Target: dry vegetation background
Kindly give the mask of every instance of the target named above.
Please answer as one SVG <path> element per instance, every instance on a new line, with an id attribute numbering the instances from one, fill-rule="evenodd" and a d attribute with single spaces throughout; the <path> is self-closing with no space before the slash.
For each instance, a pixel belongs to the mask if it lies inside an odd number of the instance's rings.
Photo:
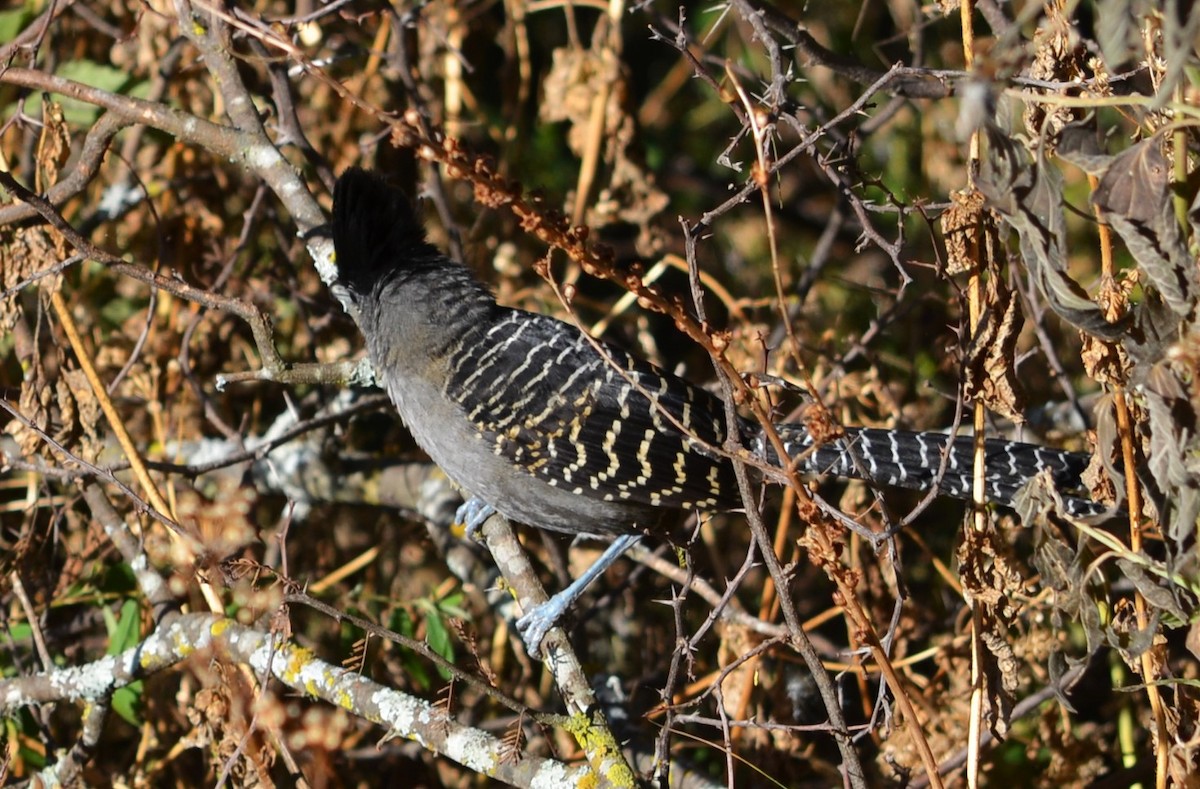
<path id="1" fill-rule="evenodd" d="M 1 712 L 4 780 L 124 785 L 480 786 L 486 777 L 519 785 L 627 785 L 634 776 L 664 785 L 842 785 L 1198 786 L 1197 511 L 1197 184 L 1200 11 L 1187 2 L 994 2 L 706 3 L 485 0 L 424 3 L 28 2 L 0 13 L 0 471 Z M 504 303 L 563 317 L 782 419 L 926 429 L 985 422 L 989 431 L 1098 454 L 1089 485 L 1120 514 L 1101 526 L 1060 517 L 1050 491 L 1032 489 L 1024 517 L 837 481 L 775 486 L 750 511 L 689 523 L 615 567 L 569 623 L 578 664 L 531 662 L 513 636 L 514 603 L 488 551 L 450 530 L 457 495 L 415 447 L 380 391 L 361 385 L 361 337 L 327 286 L 331 244 L 322 231 L 335 175 L 352 164 L 382 170 L 424 197 L 434 240 L 477 269 Z M 546 586 L 559 589 L 596 551 L 521 530 Z M 783 563 L 763 562 L 751 526 Z"/>

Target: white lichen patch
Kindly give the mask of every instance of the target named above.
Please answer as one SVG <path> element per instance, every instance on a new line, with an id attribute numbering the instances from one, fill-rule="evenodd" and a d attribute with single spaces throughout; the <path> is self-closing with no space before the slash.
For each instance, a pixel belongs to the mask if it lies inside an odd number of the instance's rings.
<path id="1" fill-rule="evenodd" d="M 497 742 L 493 737 L 479 730 L 458 726 L 448 735 L 446 742 L 446 755 L 463 765 L 482 774 L 491 775 L 496 767 Z"/>
<path id="2" fill-rule="evenodd" d="M 430 705 L 425 701 L 406 695 L 387 690 L 380 690 L 371 696 L 370 700 L 379 711 L 382 721 L 388 725 L 392 734 L 415 740 L 425 746 L 425 739 L 416 731 L 416 724 L 427 725 L 432 721 Z"/>

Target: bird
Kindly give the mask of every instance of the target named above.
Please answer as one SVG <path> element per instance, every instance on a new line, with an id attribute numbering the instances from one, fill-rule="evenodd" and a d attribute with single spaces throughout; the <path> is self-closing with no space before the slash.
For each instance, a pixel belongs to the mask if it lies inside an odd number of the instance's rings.
<path id="1" fill-rule="evenodd" d="M 587 584 L 643 535 L 664 528 L 682 512 L 728 512 L 744 506 L 726 444 L 729 433 L 724 401 L 708 390 L 553 317 L 501 305 L 467 267 L 428 242 L 425 227 L 405 193 L 378 173 L 349 167 L 335 183 L 332 228 L 338 286 L 347 295 L 376 374 L 416 443 L 470 497 L 458 514 L 472 532 L 495 511 L 513 521 L 556 532 L 612 538 L 609 548 L 577 581 L 517 621 L 530 655 L 538 655 L 542 638 Z M 875 485 L 927 490 L 958 499 L 971 499 L 975 443 L 973 437 L 887 429 L 846 427 L 838 437 L 819 444 L 803 423 L 773 426 L 798 473 L 864 479 Z M 992 438 L 984 442 L 986 498 L 1007 506 L 1030 478 L 1048 471 L 1058 490 L 1078 490 L 1089 455 Z M 779 462 L 761 424 L 738 416 L 735 426 L 741 445 L 767 463 Z M 1103 511 L 1103 505 L 1078 495 L 1062 496 L 1067 515 L 1090 516 Z"/>

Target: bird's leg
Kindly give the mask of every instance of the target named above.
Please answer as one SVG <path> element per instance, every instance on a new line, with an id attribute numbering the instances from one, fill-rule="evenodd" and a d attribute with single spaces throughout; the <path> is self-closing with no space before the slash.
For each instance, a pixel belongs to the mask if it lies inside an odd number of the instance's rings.
<path id="1" fill-rule="evenodd" d="M 586 588 L 626 551 L 640 540 L 641 534 L 624 534 L 617 537 L 594 563 L 576 580 L 545 602 L 534 607 L 519 619 L 516 625 L 523 638 L 528 654 L 535 658 L 540 657 L 540 644 L 545 635 L 582 594 Z"/>
<path id="2" fill-rule="evenodd" d="M 469 540 L 475 540 L 483 525 L 496 511 L 492 506 L 477 496 L 471 496 L 456 510 L 455 519 L 455 524 L 463 524 L 465 528 L 465 537 Z"/>

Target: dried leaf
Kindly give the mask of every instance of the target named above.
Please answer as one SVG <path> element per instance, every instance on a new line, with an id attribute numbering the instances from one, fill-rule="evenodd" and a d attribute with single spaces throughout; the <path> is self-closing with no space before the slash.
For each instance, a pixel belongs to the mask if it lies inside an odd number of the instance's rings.
<path id="1" fill-rule="evenodd" d="M 1108 339 L 1120 338 L 1124 330 L 1122 324 L 1110 324 L 1083 289 L 1066 274 L 1066 242 L 1062 203 L 1062 175 L 1042 160 L 1032 164 L 1023 150 L 997 127 L 988 125 L 989 151 L 985 171 L 979 179 L 979 188 L 987 197 L 989 205 L 1001 214 L 1019 235 L 1022 257 L 1036 285 L 1051 307 L 1059 316 L 1080 330 Z"/>
<path id="2" fill-rule="evenodd" d="M 51 419 L 51 409 L 54 402 L 53 389 L 48 379 L 41 358 L 37 357 L 26 372 L 18 398 L 18 410 L 27 420 L 44 433 L 49 431 Z M 18 442 L 21 457 L 32 458 L 44 453 L 48 455 L 50 450 L 45 444 L 40 434 L 29 428 L 22 421 L 13 419 L 4 429 Z"/>
<path id="3" fill-rule="evenodd" d="M 1113 621 L 1105 634 L 1110 646 L 1116 649 L 1128 666 L 1140 676 L 1142 669 L 1138 659 L 1154 646 L 1159 627 L 1159 613 L 1151 609 L 1149 620 L 1144 628 L 1139 628 L 1137 624 L 1137 616 L 1131 599 L 1120 599 L 1114 609 Z"/>
<path id="4" fill-rule="evenodd" d="M 1096 7 L 1096 35 L 1102 56 L 1110 70 L 1116 69 L 1140 53 L 1138 33 L 1138 26 L 1134 20 L 1144 18 L 1149 9 L 1139 0 L 1098 0 Z"/>
<path id="5" fill-rule="evenodd" d="M 1082 627 L 1086 640 L 1086 654 L 1090 655 L 1107 641 L 1097 609 L 1107 597 L 1107 590 L 1103 587 L 1099 576 L 1085 573 L 1085 568 L 1090 559 L 1089 555 L 1080 552 L 1051 520 L 1045 518 L 1029 522 L 1034 534 L 1034 550 L 1030 561 L 1041 575 L 1041 587 L 1054 593 L 1049 598 L 1059 617 Z M 1053 491 L 1053 482 L 1040 477 L 1033 481 Z"/>
<path id="6" fill-rule="evenodd" d="M 996 540 L 994 532 L 980 532 L 969 528 L 957 552 L 960 574 L 966 599 L 978 608 L 979 637 L 993 659 L 983 661 L 989 719 L 994 733 L 999 737 L 1006 733 L 1019 682 L 1021 665 L 1012 646 L 1010 624 L 1018 611 L 1011 601 L 1024 593 L 1025 580 Z"/>
<path id="7" fill-rule="evenodd" d="M 1020 681 L 1021 662 L 1017 657 L 1006 628 L 990 616 L 982 616 L 981 621 L 980 639 L 994 660 L 982 660 L 985 679 L 986 709 L 990 729 L 995 736 L 1002 739 L 1007 735 Z"/>
<path id="8" fill-rule="evenodd" d="M 1011 602 L 1012 595 L 1024 592 L 1024 579 L 1016 568 L 1000 550 L 993 535 L 970 529 L 957 551 L 958 569 L 967 601 L 995 610 L 1000 617 L 1010 617 L 1016 614 Z"/>
<path id="9" fill-rule="evenodd" d="M 979 264 L 977 241 L 986 230 L 983 225 L 991 218 L 984 210 L 984 196 L 978 191 L 957 190 L 950 193 L 951 205 L 942 215 L 940 219 L 946 250 L 945 268 L 941 273 L 946 277 L 973 271 Z"/>
<path id="10" fill-rule="evenodd" d="M 1097 450 L 1093 455 L 1088 467 L 1080 477 L 1094 500 L 1107 501 L 1118 505 L 1124 501 L 1125 492 L 1124 475 L 1113 460 L 1114 450 L 1119 444 L 1119 433 L 1115 413 L 1114 394 L 1106 393 L 1099 397 L 1093 409 L 1093 416 L 1095 424 Z"/>
<path id="11" fill-rule="evenodd" d="M 99 402 L 84 372 L 79 369 L 64 370 L 61 383 L 69 388 L 69 398 L 60 395 L 63 422 L 67 422 L 67 416 L 69 412 L 74 423 L 72 427 L 79 436 L 76 452 L 82 458 L 90 462 L 96 462 L 105 446 L 104 440 L 99 431 L 104 422 Z M 65 402 L 68 398 L 71 402 L 70 406 Z"/>
<path id="12" fill-rule="evenodd" d="M 0 334 L 5 334 L 11 330 L 20 314 L 19 295 L 17 288 L 27 281 L 40 270 L 51 267 L 57 259 L 45 226 L 17 227 L 8 226 L 0 229 L 0 287 L 7 295 L 0 302 Z M 60 276 L 56 275 L 38 280 L 48 292 L 59 287 Z"/>
<path id="13" fill-rule="evenodd" d="M 1186 601 L 1187 609 L 1182 601 L 1177 598 L 1175 592 L 1183 593 L 1176 587 L 1164 587 L 1158 578 L 1146 570 L 1143 566 L 1124 557 L 1118 557 L 1116 561 L 1125 576 L 1143 596 L 1151 609 L 1169 613 L 1182 623 L 1190 619 L 1189 610 L 1195 610 L 1195 601 Z"/>
<path id="14" fill-rule="evenodd" d="M 1168 785 L 1186 789 L 1200 789 L 1200 728 L 1195 724 L 1200 717 L 1195 699 L 1181 694 L 1177 694 L 1177 707 L 1170 710 L 1174 718 L 1176 714 L 1184 720 L 1183 724 L 1174 727 L 1178 733 L 1172 739 L 1168 754 Z M 1191 736 L 1185 736 L 1183 732 L 1189 732 Z"/>
<path id="15" fill-rule="evenodd" d="M 983 403 L 989 409 L 1019 424 L 1024 424 L 1025 396 L 1015 369 L 1016 344 L 1020 330 L 1021 316 L 1018 300 L 993 277 L 988 292 L 988 301 L 980 325 L 967 350 L 964 365 L 964 393 L 969 399 Z"/>
<path id="16" fill-rule="evenodd" d="M 1162 493 L 1167 512 L 1160 513 L 1164 529 L 1179 551 L 1184 551 L 1187 543 L 1194 538 L 1197 519 L 1200 514 L 1200 491 L 1197 486 L 1200 475 L 1200 443 L 1196 405 L 1183 381 L 1168 361 L 1151 367 L 1142 390 L 1148 417 L 1150 440 L 1147 467 L 1155 485 Z"/>
<path id="17" fill-rule="evenodd" d="M 1120 236 L 1139 265 L 1173 311 L 1180 316 L 1189 316 L 1194 309 L 1197 296 L 1196 264 L 1189 253 L 1173 209 L 1169 166 L 1161 151 L 1159 138 L 1151 138 L 1138 143 L 1114 157 L 1102 177 L 1092 197 L 1093 203 L 1103 211 L 1104 219 Z"/>
<path id="18" fill-rule="evenodd" d="M 1033 61 L 1026 70 L 1025 75 L 1035 80 L 1051 82 L 1069 82 L 1078 80 L 1086 74 L 1085 52 L 1081 45 L 1079 35 L 1062 7 L 1056 4 L 1047 4 L 1033 40 Z M 1073 122 L 1080 110 L 1059 104 L 1030 101 L 1025 104 L 1023 116 L 1026 134 L 1032 139 L 1042 139 L 1045 145 L 1053 147 L 1061 130 Z M 1038 88 L 1027 88 L 1022 92 L 1036 94 L 1053 92 Z"/>
<path id="19" fill-rule="evenodd" d="M 251 519 L 258 492 L 251 486 L 242 485 L 233 477 L 216 477 L 216 487 L 210 500 L 194 489 L 182 489 L 177 493 L 176 520 L 196 542 L 202 566 L 213 566 L 256 541 L 258 534 Z"/>
<path id="20" fill-rule="evenodd" d="M 1114 385 L 1125 385 L 1129 380 L 1132 370 L 1132 363 L 1123 344 L 1104 340 L 1084 334 L 1081 356 L 1085 371 L 1089 377 L 1100 383 Z M 1137 271 L 1133 270 L 1119 281 L 1109 276 L 1102 276 L 1097 298 L 1109 320 L 1127 312 L 1130 292 L 1138 280 Z"/>
<path id="21" fill-rule="evenodd" d="M 1191 623 L 1188 628 L 1188 632 L 1185 640 L 1185 644 L 1187 648 L 1197 660 L 1200 660 L 1200 619 Z"/>
<path id="22" fill-rule="evenodd" d="M 637 126 L 629 105 L 626 69 L 609 48 L 602 47 L 584 50 L 577 47 L 561 47 L 553 51 L 551 67 L 543 83 L 544 100 L 539 106 L 540 117 L 547 122 L 568 122 L 567 143 L 579 157 L 587 157 L 595 133 L 603 134 L 603 163 L 607 166 L 606 182 L 599 181 L 595 199 L 589 203 L 586 216 L 581 217 L 590 227 L 599 228 L 618 223 L 627 223 L 639 229 L 636 245 L 639 256 L 652 257 L 661 252 L 667 241 L 653 220 L 669 206 L 670 199 L 657 185 L 636 154 Z M 597 102 L 604 102 L 602 113 L 597 117 Z M 598 117 L 603 121 L 603 128 L 596 129 Z"/>
<path id="23" fill-rule="evenodd" d="M 1119 344 L 1089 335 L 1084 335 L 1080 354 L 1084 369 L 1089 378 L 1101 384 L 1122 385 L 1128 380 L 1128 360 Z"/>
<path id="24" fill-rule="evenodd" d="M 543 84 L 543 90 L 546 100 L 539 104 L 539 116 L 547 122 L 569 122 L 572 127 L 567 141 L 576 154 L 583 153 L 592 112 L 593 101 L 604 94 L 619 77 L 620 66 L 610 53 L 572 47 L 560 47 L 553 50 L 551 63 Z"/>
<path id="25" fill-rule="evenodd" d="M 43 105 L 43 126 L 37 150 L 37 158 L 39 181 L 37 185 L 38 190 L 44 192 L 51 186 L 57 183 L 60 170 L 66 163 L 70 155 L 70 132 L 66 124 L 62 107 L 56 102 L 52 101 Z"/>
<path id="26" fill-rule="evenodd" d="M 1078 167 L 1090 175 L 1100 176 L 1108 169 L 1113 157 L 1105 152 L 1100 141 L 1094 115 L 1064 128 L 1059 138 L 1056 153 L 1060 158 Z"/>

